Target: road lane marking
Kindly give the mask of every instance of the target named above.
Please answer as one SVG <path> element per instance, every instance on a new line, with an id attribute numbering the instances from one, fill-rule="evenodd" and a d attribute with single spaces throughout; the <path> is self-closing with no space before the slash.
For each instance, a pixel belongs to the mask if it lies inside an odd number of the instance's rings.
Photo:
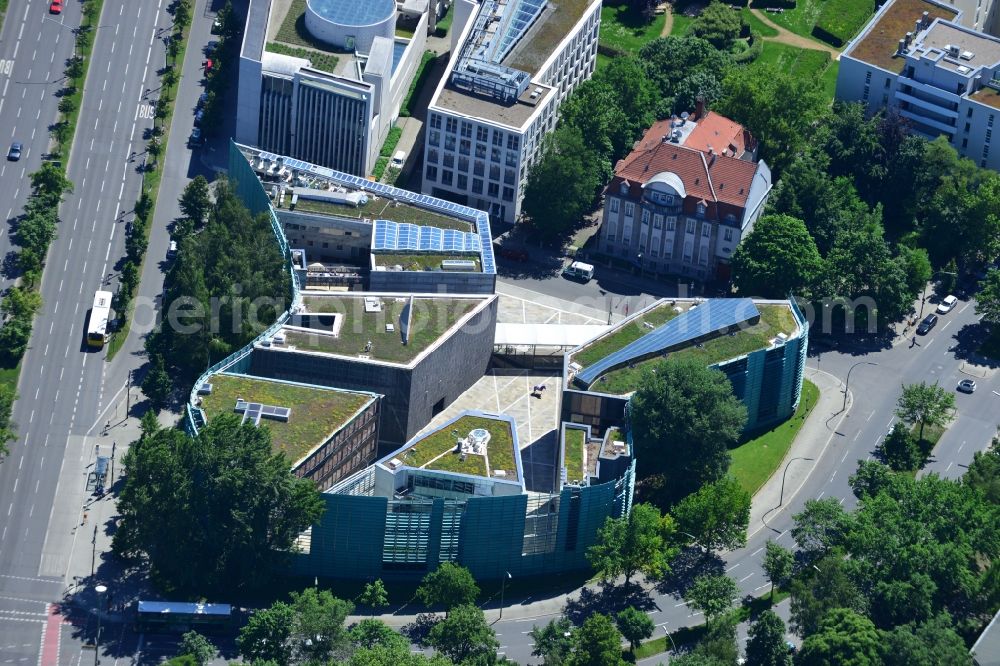
<path id="1" fill-rule="evenodd" d="M 751 573 L 746 576 L 739 581 L 737 582 L 741 583 L 744 582 L 755 574 Z"/>
<path id="2" fill-rule="evenodd" d="M 947 329 L 947 328 L 953 321 L 952 319 L 948 319 L 950 320 L 943 326 L 941 330 L 942 332 Z"/>
<path id="3" fill-rule="evenodd" d="M 765 548 L 761 547 L 759 548 L 751 554 L 751 557 L 754 557 L 764 549 Z"/>

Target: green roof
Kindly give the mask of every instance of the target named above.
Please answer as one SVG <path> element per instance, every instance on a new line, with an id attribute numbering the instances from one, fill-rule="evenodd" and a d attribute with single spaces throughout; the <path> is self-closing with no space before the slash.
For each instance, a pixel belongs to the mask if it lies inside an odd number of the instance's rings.
<path id="1" fill-rule="evenodd" d="M 668 301 L 650 309 L 645 313 L 626 322 L 616 329 L 586 345 L 572 356 L 572 361 L 584 367 L 591 365 L 605 358 L 614 352 L 637 340 L 655 328 L 664 324 L 680 314 L 674 311 L 674 306 Z"/>
<path id="2" fill-rule="evenodd" d="M 514 441 L 509 422 L 504 420 L 475 416 L 464 416 L 445 427 L 420 440 L 397 456 L 407 466 L 431 470 L 455 472 L 492 478 L 494 470 L 504 470 L 506 480 L 519 481 L 515 460 Z M 457 451 L 456 435 L 452 432 L 457 430 L 459 436 L 464 437 L 477 428 L 489 430 L 491 437 L 487 445 L 487 456 L 489 460 L 489 470 L 487 470 L 485 457 L 473 454 L 465 454 L 465 461 Z"/>
<path id="3" fill-rule="evenodd" d="M 543 64 L 552 54 L 561 41 L 565 38 L 595 0 L 549 0 L 539 19 L 528 29 L 505 59 L 503 65 L 535 75 Z"/>
<path id="4" fill-rule="evenodd" d="M 482 298 L 415 298 L 412 320 L 412 333 L 404 346 L 402 336 L 402 315 L 410 298 L 380 297 L 383 311 L 371 313 L 364 312 L 363 297 L 330 296 L 307 296 L 303 298 L 306 313 L 339 313 L 345 317 L 337 336 L 310 333 L 285 328 L 286 343 L 300 349 L 356 357 L 363 355 L 375 360 L 407 364 L 438 340 L 466 314 L 482 303 Z M 386 331 L 386 324 L 393 324 L 393 331 Z M 370 340 L 373 346 L 366 352 L 366 345 Z"/>
<path id="5" fill-rule="evenodd" d="M 669 360 L 687 358 L 696 359 L 709 366 L 767 348 L 772 340 L 781 332 L 791 337 L 799 327 L 788 304 L 757 304 L 757 308 L 760 313 L 760 322 L 732 334 L 719 335 L 697 345 L 689 345 L 669 352 L 665 357 Z M 643 373 L 654 364 L 663 360 L 662 355 L 608 372 L 597 379 L 589 389 L 596 392 L 620 395 L 630 393 L 639 387 Z M 606 349 L 596 360 L 632 341 L 623 337 L 624 342 L 619 346 Z M 625 325 L 626 330 L 637 330 L 636 326 Z M 640 334 L 649 330 L 644 327 Z M 573 359 L 580 358 L 578 353 Z"/>
<path id="6" fill-rule="evenodd" d="M 441 263 L 446 260 L 464 260 L 473 261 L 476 266 L 475 271 L 466 272 L 481 272 L 481 262 L 479 254 L 457 253 L 441 254 L 422 252 L 381 252 L 377 251 L 373 254 L 377 266 L 389 266 L 400 265 L 407 271 L 442 271 Z"/>
<path id="7" fill-rule="evenodd" d="M 303 198 L 300 196 L 295 206 L 295 211 L 334 215 L 351 218 L 380 219 L 403 223 L 409 223 L 446 229 L 454 229 L 466 232 L 474 231 L 473 224 L 466 220 L 445 215 L 419 207 L 385 198 L 377 198 L 370 196 L 367 203 L 357 206 Z"/>
<path id="8" fill-rule="evenodd" d="M 583 454 L 585 443 L 585 431 L 580 428 L 565 427 L 564 432 L 564 457 L 563 464 L 567 471 L 567 480 L 570 482 L 581 481 L 584 473 L 583 464 L 584 458 Z"/>
<path id="9" fill-rule="evenodd" d="M 210 394 L 201 396 L 201 406 L 208 420 L 225 413 L 233 413 L 238 397 L 245 401 L 289 408 L 292 413 L 287 423 L 262 417 L 260 424 L 271 432 L 273 450 L 284 452 L 293 463 L 298 461 L 342 427 L 375 397 L 366 394 L 321 387 L 315 387 L 261 378 L 223 374 L 217 374 L 208 379 L 213 389 Z"/>

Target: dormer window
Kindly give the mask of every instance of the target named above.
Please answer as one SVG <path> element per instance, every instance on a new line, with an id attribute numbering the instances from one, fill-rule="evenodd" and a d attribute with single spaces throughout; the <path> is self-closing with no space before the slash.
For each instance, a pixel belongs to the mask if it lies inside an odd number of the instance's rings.
<path id="1" fill-rule="evenodd" d="M 699 203 L 696 208 L 698 216 L 704 216 L 706 211 L 706 207 L 703 203 Z"/>
<path id="2" fill-rule="evenodd" d="M 623 181 L 620 185 L 620 193 L 623 195 L 628 195 L 629 191 L 629 184 L 625 181 Z"/>

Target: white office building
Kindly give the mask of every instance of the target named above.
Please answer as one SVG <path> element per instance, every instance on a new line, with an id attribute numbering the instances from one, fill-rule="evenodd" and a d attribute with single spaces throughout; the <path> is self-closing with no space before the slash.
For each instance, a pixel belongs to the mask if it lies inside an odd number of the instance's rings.
<path id="1" fill-rule="evenodd" d="M 841 55 L 836 94 L 837 99 L 864 103 L 870 113 L 891 107 L 908 123 L 910 131 L 931 139 L 944 135 L 960 154 L 973 160 L 982 167 L 1000 170 L 1000 150 L 992 148 L 993 129 L 1000 112 L 1000 39 L 973 28 L 977 24 L 996 25 L 994 5 L 989 3 L 963 8 L 929 0 L 889 0 Z"/>
<path id="2" fill-rule="evenodd" d="M 519 216 L 528 169 L 538 155 L 544 135 L 555 127 L 559 105 L 576 85 L 590 77 L 595 68 L 601 2 L 597 0 L 458 0 L 455 5 L 451 61 L 432 99 L 427 115 L 422 192 L 488 211 L 492 219 L 515 223 Z"/>
<path id="3" fill-rule="evenodd" d="M 236 136 L 237 142 L 363 177 L 371 172 L 385 138 L 396 117 L 426 47 L 428 0 L 410 0 L 400 9 L 393 0 L 309 0 L 304 4 L 267 0 L 251 0 L 240 57 Z M 397 20 L 415 22 L 413 37 L 396 37 Z M 307 31 L 306 40 L 297 31 L 297 24 Z"/>

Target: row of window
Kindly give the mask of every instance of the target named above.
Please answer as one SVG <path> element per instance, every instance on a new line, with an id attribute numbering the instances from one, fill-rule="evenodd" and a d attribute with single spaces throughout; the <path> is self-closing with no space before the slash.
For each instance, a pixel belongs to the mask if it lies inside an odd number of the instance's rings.
<path id="1" fill-rule="evenodd" d="M 660 250 L 656 247 L 652 247 L 647 255 L 645 245 L 640 245 L 638 254 L 642 255 L 641 264 L 644 268 L 657 269 L 661 264 L 655 260 L 661 258 Z M 605 251 L 609 254 L 618 254 L 629 259 L 634 259 L 633 252 L 627 245 L 619 246 L 610 242 L 605 244 Z M 672 240 L 668 239 L 662 251 L 663 267 L 667 268 L 674 257 Z M 708 246 L 702 245 L 698 261 L 699 266 L 707 267 L 709 255 Z M 691 244 L 685 244 L 682 260 L 684 264 L 693 265 L 692 249 Z M 658 242 L 659 238 L 654 238 L 654 242 Z M 629 239 L 625 239 L 626 244 Z"/>
<path id="2" fill-rule="evenodd" d="M 427 158 L 427 164 L 436 165 L 440 163 L 443 167 L 451 169 L 455 168 L 456 158 L 454 154 L 445 152 L 442 160 L 437 149 L 428 149 Z M 503 183 L 510 185 L 516 184 L 518 173 L 515 168 L 505 168 L 503 172 Z M 483 177 L 486 171 L 486 163 L 477 159 L 473 164 L 473 175 Z M 457 171 L 469 173 L 469 158 L 460 155 L 457 160 Z M 489 168 L 489 178 L 498 182 L 501 178 L 500 164 L 491 164 Z"/>
<path id="3" fill-rule="evenodd" d="M 463 139 L 471 139 L 473 134 L 473 123 L 465 120 L 460 121 L 453 117 L 445 117 L 445 140 L 450 138 L 453 144 L 459 133 Z M 494 129 L 481 125 L 475 125 L 476 141 L 483 143 L 488 143 L 492 137 L 492 146 L 503 148 L 505 134 L 502 130 Z M 508 150 L 518 151 L 520 147 L 520 136 L 512 133 L 506 135 L 506 145 Z M 442 124 L 442 114 L 430 113 L 430 127 L 434 130 L 441 130 Z M 432 137 L 440 134 L 437 132 L 431 132 Z M 438 145 L 435 140 L 434 145 Z"/>
<path id="4" fill-rule="evenodd" d="M 462 190 L 469 190 L 469 184 L 468 175 L 461 173 L 456 175 L 451 169 L 440 169 L 440 181 L 438 181 L 439 170 L 435 165 L 427 165 L 425 171 L 426 180 Z M 494 198 L 501 198 L 501 189 L 499 183 L 489 182 L 486 186 L 487 196 Z M 484 188 L 484 181 L 479 178 L 472 178 L 471 191 L 476 194 L 483 194 Z M 502 191 L 502 200 L 514 202 L 514 187 L 503 186 Z"/>

